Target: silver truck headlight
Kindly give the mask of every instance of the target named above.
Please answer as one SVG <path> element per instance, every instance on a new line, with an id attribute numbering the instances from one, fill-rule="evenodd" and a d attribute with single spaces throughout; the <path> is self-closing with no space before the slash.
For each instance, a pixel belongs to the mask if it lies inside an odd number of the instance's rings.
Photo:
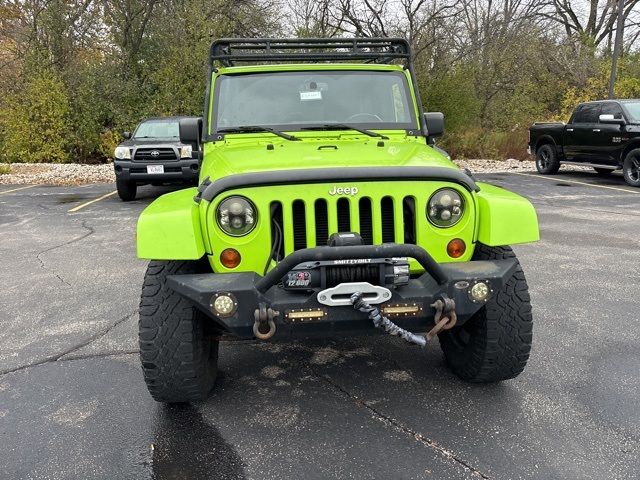
<path id="1" fill-rule="evenodd" d="M 115 148 L 115 150 L 114 155 L 116 159 L 131 159 L 131 151 L 129 147 L 125 147 L 119 146 Z"/>
<path id="2" fill-rule="evenodd" d="M 243 236 L 249 233 L 255 228 L 257 217 L 255 206 L 246 198 L 239 196 L 231 196 L 222 201 L 218 206 L 216 214 L 219 227 L 226 233 L 231 236 Z"/>
<path id="3" fill-rule="evenodd" d="M 443 228 L 453 226 L 462 218 L 464 211 L 464 204 L 462 196 L 456 191 L 452 189 L 445 188 L 435 192 L 431 197 L 427 205 L 427 218 L 434 226 Z"/>

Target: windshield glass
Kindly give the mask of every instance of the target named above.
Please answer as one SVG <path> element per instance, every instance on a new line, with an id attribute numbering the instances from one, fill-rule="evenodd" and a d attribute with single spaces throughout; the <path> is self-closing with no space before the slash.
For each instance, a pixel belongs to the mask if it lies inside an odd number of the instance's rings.
<path id="1" fill-rule="evenodd" d="M 216 98 L 214 105 L 214 130 L 245 126 L 265 126 L 285 130 L 298 130 L 306 127 L 339 123 L 374 129 L 415 129 L 415 113 L 411 104 L 406 76 L 401 72 L 353 71 L 308 71 L 304 72 L 274 72 L 255 74 L 223 75 L 218 78 L 216 85 Z"/>
<path id="2" fill-rule="evenodd" d="M 634 122 L 640 122 L 640 101 L 636 101 L 634 102 L 624 102 L 624 105 L 632 118 Z"/>
<path id="3" fill-rule="evenodd" d="M 134 134 L 133 138 L 179 138 L 179 126 L 177 120 L 152 120 L 150 121 L 145 121 L 139 125 Z"/>

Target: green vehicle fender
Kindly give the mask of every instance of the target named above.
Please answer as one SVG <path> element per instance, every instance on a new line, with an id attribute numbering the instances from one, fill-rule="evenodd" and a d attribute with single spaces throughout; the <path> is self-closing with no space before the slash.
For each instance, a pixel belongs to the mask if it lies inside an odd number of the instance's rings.
<path id="1" fill-rule="evenodd" d="M 480 190 L 476 195 L 476 201 L 478 213 L 478 227 L 477 241 L 489 246 L 500 246 L 534 242 L 540 240 L 538 221 L 536 211 L 529 200 L 517 194 L 502 188 L 489 184 L 478 182 Z"/>
<path id="2" fill-rule="evenodd" d="M 200 207 L 193 199 L 197 192 L 197 188 L 189 188 L 162 195 L 145 208 L 138 219 L 136 240 L 138 257 L 143 259 L 166 260 L 196 260 L 202 258 L 205 253 L 205 244 L 201 222 Z"/>

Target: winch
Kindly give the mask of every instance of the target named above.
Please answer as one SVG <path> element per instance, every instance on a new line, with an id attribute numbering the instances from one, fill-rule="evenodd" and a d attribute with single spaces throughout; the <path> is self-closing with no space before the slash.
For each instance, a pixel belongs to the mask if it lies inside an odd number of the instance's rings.
<path id="1" fill-rule="evenodd" d="M 393 257 L 391 258 L 360 258 L 305 262 L 297 265 L 282 278 L 281 285 L 285 290 L 307 291 L 319 288 L 323 289 L 333 287 L 342 283 L 365 282 L 389 288 L 405 285 L 409 282 L 410 275 L 408 257 Z M 359 234 L 354 232 L 332 234 L 328 242 L 329 246 L 333 247 L 363 245 L 363 241 Z"/>
<path id="2" fill-rule="evenodd" d="M 390 288 L 405 285 L 409 282 L 409 263 L 407 258 L 384 258 L 382 259 L 358 259 L 319 261 L 302 263 L 296 266 L 283 277 L 281 281 L 282 288 L 286 290 L 298 290 L 306 291 L 319 288 L 323 289 L 336 286 L 342 283 L 365 282 Z"/>

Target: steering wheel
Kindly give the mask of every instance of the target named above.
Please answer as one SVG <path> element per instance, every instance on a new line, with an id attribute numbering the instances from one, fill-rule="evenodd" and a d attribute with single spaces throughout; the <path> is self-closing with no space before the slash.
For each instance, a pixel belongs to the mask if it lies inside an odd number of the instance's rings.
<path id="1" fill-rule="evenodd" d="M 358 113 L 348 117 L 344 122 L 357 122 L 359 121 L 363 123 L 368 123 L 372 121 L 375 122 L 383 122 L 382 118 L 377 115 L 369 113 Z"/>

